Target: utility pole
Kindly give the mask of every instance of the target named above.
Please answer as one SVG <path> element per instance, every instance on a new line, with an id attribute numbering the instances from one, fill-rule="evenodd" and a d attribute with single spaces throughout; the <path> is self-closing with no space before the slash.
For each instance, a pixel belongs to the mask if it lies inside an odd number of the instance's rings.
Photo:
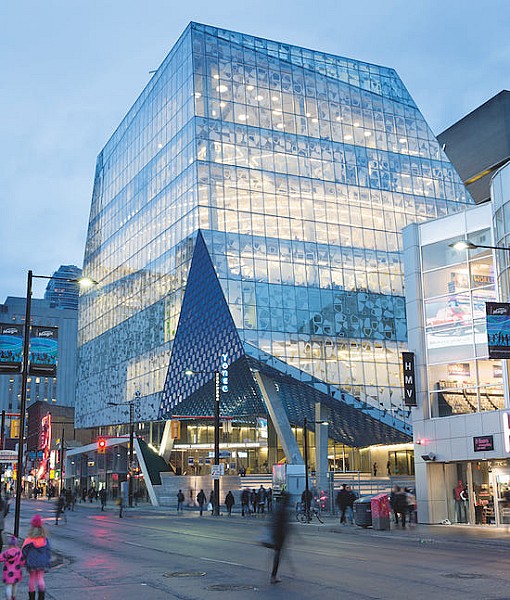
<path id="1" fill-rule="evenodd" d="M 220 443 L 220 379 L 221 375 L 219 371 L 215 371 L 215 391 L 214 414 L 214 463 L 219 469 L 220 461 L 220 451 L 219 447 Z M 219 472 L 213 482 L 214 498 L 214 515 L 219 517 L 220 511 L 220 487 Z"/>
<path id="2" fill-rule="evenodd" d="M 130 426 L 129 449 L 129 466 L 128 473 L 129 471 L 128 494 L 128 503 L 130 508 L 134 507 L 133 506 L 133 477 L 134 471 L 133 467 L 134 461 L 134 402 L 133 399 L 130 403 Z M 136 398 L 138 399 L 140 396 L 140 392 L 136 392 Z"/>

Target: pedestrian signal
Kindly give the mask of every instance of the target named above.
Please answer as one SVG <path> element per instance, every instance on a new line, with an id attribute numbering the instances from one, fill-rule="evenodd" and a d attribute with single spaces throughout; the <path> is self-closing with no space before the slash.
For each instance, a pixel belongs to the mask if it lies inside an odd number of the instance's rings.
<path id="1" fill-rule="evenodd" d="M 105 454 L 107 445 L 106 439 L 104 438 L 98 438 L 97 443 L 97 453 L 104 454 Z"/>

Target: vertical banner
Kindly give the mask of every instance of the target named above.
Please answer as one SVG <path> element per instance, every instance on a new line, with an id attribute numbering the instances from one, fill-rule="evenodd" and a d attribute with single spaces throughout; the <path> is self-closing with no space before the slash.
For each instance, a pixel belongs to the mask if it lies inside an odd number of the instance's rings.
<path id="1" fill-rule="evenodd" d="M 510 303 L 486 302 L 486 322 L 489 358 L 494 359 L 505 359 L 510 358 Z"/>
<path id="2" fill-rule="evenodd" d="M 39 439 L 38 450 L 42 450 L 43 455 L 41 461 L 37 474 L 37 479 L 42 479 L 47 478 L 49 471 L 50 464 L 49 464 L 51 444 L 52 434 L 52 424 L 51 413 L 47 413 L 41 420 L 41 428 L 39 434 Z"/>
<path id="3" fill-rule="evenodd" d="M 30 366 L 29 371 L 31 375 L 39 375 L 49 377 L 56 377 L 58 350 L 58 327 L 51 327 L 31 326 L 31 333 L 29 359 Z"/>
<path id="4" fill-rule="evenodd" d="M 224 393 L 228 393 L 229 377 L 228 370 L 229 366 L 228 362 L 229 356 L 228 354 L 222 354 L 221 356 L 220 379 L 221 377 L 221 391 Z"/>
<path id="5" fill-rule="evenodd" d="M 21 372 L 23 341 L 23 325 L 15 324 L 0 324 L 0 373 L 17 373 Z"/>
<path id="6" fill-rule="evenodd" d="M 417 406 L 416 397 L 416 383 L 415 376 L 414 353 L 410 352 L 402 352 L 403 364 L 404 392 L 404 404 L 407 406 Z"/>

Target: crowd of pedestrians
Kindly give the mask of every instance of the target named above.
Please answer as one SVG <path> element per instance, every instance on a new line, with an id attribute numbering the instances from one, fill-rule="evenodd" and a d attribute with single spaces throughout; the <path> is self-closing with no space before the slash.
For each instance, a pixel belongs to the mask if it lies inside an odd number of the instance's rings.
<path id="1" fill-rule="evenodd" d="M 259 514 L 271 513 L 273 509 L 273 492 L 271 488 L 265 488 L 262 484 L 259 489 L 243 488 L 240 495 L 240 499 L 241 516 L 251 516 Z M 204 511 L 208 511 L 213 515 L 215 511 L 215 503 L 214 492 L 211 490 L 208 497 L 202 488 L 196 496 L 196 503 L 193 498 L 193 494 L 191 490 L 189 503 L 189 507 L 194 508 L 198 507 L 200 516 L 203 516 Z M 236 500 L 233 492 L 229 490 L 224 499 L 224 503 L 228 515 L 232 514 L 233 509 L 236 504 Z M 181 489 L 176 493 L 177 505 L 177 512 L 178 514 L 183 512 L 185 497 Z"/>

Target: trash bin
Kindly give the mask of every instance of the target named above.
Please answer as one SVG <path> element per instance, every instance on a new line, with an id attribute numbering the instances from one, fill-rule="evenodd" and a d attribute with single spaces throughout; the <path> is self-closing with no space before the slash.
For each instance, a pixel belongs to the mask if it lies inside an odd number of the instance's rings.
<path id="1" fill-rule="evenodd" d="M 371 497 L 371 516 L 373 528 L 379 530 L 390 530 L 390 507 L 388 494 L 382 493 Z"/>
<path id="2" fill-rule="evenodd" d="M 354 520 L 355 524 L 361 527 L 366 528 L 372 525 L 372 515 L 371 500 L 373 496 L 367 496 L 359 499 L 354 502 Z"/>

